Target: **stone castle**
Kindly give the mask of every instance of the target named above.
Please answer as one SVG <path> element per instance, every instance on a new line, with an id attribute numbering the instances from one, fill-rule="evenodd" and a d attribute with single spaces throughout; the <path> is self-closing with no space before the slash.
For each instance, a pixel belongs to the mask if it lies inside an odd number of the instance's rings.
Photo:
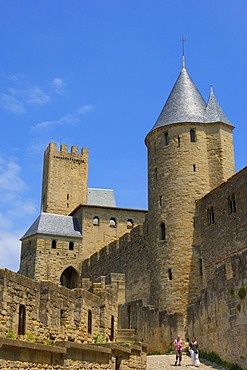
<path id="1" fill-rule="evenodd" d="M 215 352 L 223 359 L 247 369 L 247 270 L 246 266 L 247 250 L 247 206 L 247 167 L 235 174 L 234 153 L 232 134 L 233 126 L 224 113 L 211 87 L 209 99 L 206 103 L 186 70 L 183 56 L 181 72 L 155 124 L 144 140 L 148 150 L 148 211 L 116 207 L 113 190 L 88 188 L 88 149 L 84 148 L 79 152 L 75 145 L 68 151 L 67 145 L 62 145 L 58 151 L 56 143 L 50 143 L 45 152 L 44 159 L 41 213 L 22 238 L 20 269 L 17 274 L 6 270 L 1 270 L 0 289 L 2 296 L 0 311 L 0 336 L 5 336 L 11 331 L 20 338 L 31 332 L 35 337 L 69 344 L 66 348 L 94 342 L 97 335 L 101 335 L 106 341 L 112 357 L 112 369 L 127 369 L 131 361 L 136 361 L 134 369 L 145 369 L 144 346 L 130 348 L 128 356 L 123 357 L 123 349 L 109 346 L 122 341 L 133 341 L 147 344 L 148 351 L 168 351 L 178 331 L 185 341 L 195 334 L 203 351 Z M 66 355 L 71 362 L 71 351 Z"/>

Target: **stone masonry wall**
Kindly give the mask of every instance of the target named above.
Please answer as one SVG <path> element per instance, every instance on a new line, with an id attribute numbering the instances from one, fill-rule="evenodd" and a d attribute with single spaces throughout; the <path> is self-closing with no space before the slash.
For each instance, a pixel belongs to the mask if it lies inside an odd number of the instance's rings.
<path id="1" fill-rule="evenodd" d="M 81 255 L 81 261 L 84 260 L 100 250 L 100 249 L 123 236 L 125 234 L 131 232 L 132 229 L 139 225 L 143 225 L 147 211 L 112 207 L 106 207 L 83 205 L 76 211 L 72 215 L 77 217 L 80 223 L 83 237 Z M 109 223 L 112 218 L 116 221 L 116 225 L 114 226 Z M 98 224 L 93 222 L 97 216 Z"/>
<path id="2" fill-rule="evenodd" d="M 207 283 L 207 287 L 203 289 L 201 293 L 197 298 L 194 304 L 188 307 L 188 337 L 195 335 L 199 343 L 199 347 L 204 351 L 217 353 L 222 359 L 229 362 L 236 363 L 245 370 L 247 369 L 247 359 L 246 344 L 247 322 L 247 249 L 225 259 L 223 263 L 212 272 L 211 268 L 211 276 Z M 232 274 L 227 271 L 231 266 Z"/>
<path id="3" fill-rule="evenodd" d="M 233 176 L 227 181 L 199 201 L 197 205 L 198 217 L 198 226 L 200 235 L 201 255 L 203 264 L 204 284 L 210 279 L 216 267 L 224 263 L 226 258 L 229 258 L 240 251 L 246 249 L 247 231 L 247 194 L 246 190 L 247 178 L 247 166 L 244 169 Z M 229 277 L 233 277 L 233 271 L 229 264 L 228 273 Z M 209 219 L 209 212 L 213 212 L 213 223 Z"/>
<path id="4" fill-rule="evenodd" d="M 107 285 L 99 286 L 96 294 L 79 288 L 71 290 L 50 282 L 36 282 L 28 278 L 5 269 L 0 269 L 0 337 L 12 335 L 16 337 L 21 336 L 29 337 L 30 336 L 37 340 L 68 340 L 78 342 L 92 342 L 96 334 L 102 331 L 106 339 L 110 338 L 112 316 L 114 319 L 114 330 L 117 331 L 118 309 L 118 296 L 116 284 L 112 287 Z M 24 333 L 20 333 L 18 328 L 21 321 L 20 310 L 21 306 L 24 310 Z M 88 329 L 89 315 L 89 310 L 91 313 L 91 330 Z M 102 307 L 104 307 L 104 315 L 102 315 Z"/>
<path id="5" fill-rule="evenodd" d="M 150 283 L 150 270 L 148 254 L 148 248 L 145 237 L 147 230 L 145 230 L 146 224 L 143 226 L 139 226 L 133 229 L 130 233 L 123 236 L 117 241 L 110 244 L 91 256 L 91 257 L 82 263 L 82 277 L 88 277 L 92 280 L 95 280 L 98 276 L 107 275 L 110 273 L 124 273 L 126 281 L 126 301 L 141 299 L 147 300 L 149 295 Z"/>
<path id="6" fill-rule="evenodd" d="M 72 266 L 79 274 L 81 263 L 82 254 L 81 239 L 79 240 L 74 238 L 43 236 L 41 237 L 33 236 L 22 242 L 21 260 L 19 273 L 35 280 L 49 280 L 59 284 L 62 273 L 67 267 Z M 52 240 L 56 240 L 56 248 L 52 249 Z M 73 241 L 73 250 L 69 250 L 69 243 Z"/>

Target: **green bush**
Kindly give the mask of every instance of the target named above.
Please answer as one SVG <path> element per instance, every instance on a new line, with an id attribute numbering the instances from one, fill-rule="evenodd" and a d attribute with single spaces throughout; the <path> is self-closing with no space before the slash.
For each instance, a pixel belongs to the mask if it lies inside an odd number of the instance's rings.
<path id="1" fill-rule="evenodd" d="M 239 288 L 238 293 L 238 295 L 240 299 L 244 299 L 246 295 L 246 290 L 245 286 L 241 286 L 243 287 Z"/>

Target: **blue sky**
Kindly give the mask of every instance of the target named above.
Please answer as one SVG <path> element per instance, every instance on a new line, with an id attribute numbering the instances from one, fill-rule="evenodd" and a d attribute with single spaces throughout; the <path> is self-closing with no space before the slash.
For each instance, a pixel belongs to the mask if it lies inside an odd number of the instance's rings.
<path id="1" fill-rule="evenodd" d="M 235 127 L 234 134 L 236 170 L 246 166 L 247 104 L 247 4 L 246 0 L 85 0 L 0 0 L 0 43 L 1 47 L 0 70 L 0 105 L 1 127 L 0 166 L 0 267 L 18 270 L 19 266 L 20 238 L 38 215 L 40 210 L 43 152 L 50 141 L 89 148 L 89 186 L 114 189 L 118 207 L 147 209 L 147 156 L 144 138 L 154 124 L 181 70 L 181 36 L 186 37 L 185 54 L 187 70 L 206 101 L 208 98 L 211 84 L 225 114 Z"/>

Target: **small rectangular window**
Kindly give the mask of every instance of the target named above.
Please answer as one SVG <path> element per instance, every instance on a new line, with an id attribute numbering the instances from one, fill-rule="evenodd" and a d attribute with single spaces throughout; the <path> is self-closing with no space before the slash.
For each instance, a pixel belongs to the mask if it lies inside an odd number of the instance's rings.
<path id="1" fill-rule="evenodd" d="M 166 147 L 169 143 L 169 139 L 168 132 L 165 132 L 164 137 L 164 144 Z"/>
<path id="2" fill-rule="evenodd" d="M 199 271 L 201 277 L 203 274 L 203 267 L 202 258 L 199 258 Z"/>
<path id="3" fill-rule="evenodd" d="M 209 209 L 208 207 L 207 213 L 208 225 L 214 224 L 215 221 L 214 212 L 213 206 L 212 205 Z"/>
<path id="4" fill-rule="evenodd" d="M 19 309 L 19 314 L 18 331 L 18 335 L 25 335 L 26 325 L 26 307 L 24 305 L 20 304 Z"/>
<path id="5" fill-rule="evenodd" d="M 229 197 L 228 198 L 228 213 L 231 214 L 236 212 L 236 207 L 235 194 L 233 194 Z"/>
<path id="6" fill-rule="evenodd" d="M 196 164 L 193 164 L 193 172 L 196 172 Z"/>
<path id="7" fill-rule="evenodd" d="M 190 132 L 190 142 L 195 142 L 196 140 L 196 138 L 195 129 L 191 129 Z"/>

